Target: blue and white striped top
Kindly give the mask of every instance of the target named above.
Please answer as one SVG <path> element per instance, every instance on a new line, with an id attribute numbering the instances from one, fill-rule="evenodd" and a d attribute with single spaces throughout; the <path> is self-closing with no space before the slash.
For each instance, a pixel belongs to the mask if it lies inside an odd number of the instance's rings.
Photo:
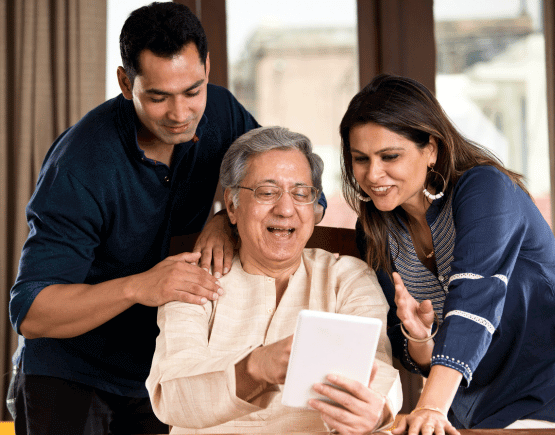
<path id="1" fill-rule="evenodd" d="M 448 290 L 448 282 L 453 254 L 455 235 L 455 228 L 452 216 L 451 197 L 449 197 L 435 219 L 430 225 L 432 234 L 436 235 L 433 240 L 437 266 L 437 276 L 420 262 L 407 228 L 401 221 L 395 221 L 390 228 L 389 244 L 394 260 L 395 269 L 400 275 L 405 285 L 415 299 L 420 302 L 428 299 L 432 301 L 434 309 L 442 324 L 443 318 L 443 306 Z M 400 241 L 400 247 L 396 241 Z"/>

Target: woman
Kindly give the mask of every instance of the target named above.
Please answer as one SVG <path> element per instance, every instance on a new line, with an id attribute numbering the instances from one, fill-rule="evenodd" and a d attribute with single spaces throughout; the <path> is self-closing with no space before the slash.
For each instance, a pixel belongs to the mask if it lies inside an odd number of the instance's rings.
<path id="1" fill-rule="evenodd" d="M 380 283 L 392 308 L 388 316 L 389 334 L 395 354 L 407 368 L 428 378 L 416 408 L 392 433 L 401 433 L 407 426 L 417 433 L 456 433 L 455 428 L 502 428 L 519 421 L 537 427 L 555 427 L 555 240 L 553 234 L 524 187 L 519 175 L 507 169 L 488 151 L 460 135 L 429 90 L 414 80 L 381 74 L 353 98 L 341 123 L 344 195 L 358 215 L 358 242 L 370 266 L 378 272 Z"/>

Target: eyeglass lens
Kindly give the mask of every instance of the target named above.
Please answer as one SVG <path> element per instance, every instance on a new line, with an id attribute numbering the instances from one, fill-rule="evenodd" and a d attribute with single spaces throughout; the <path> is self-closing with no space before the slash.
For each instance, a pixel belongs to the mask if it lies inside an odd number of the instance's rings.
<path id="1" fill-rule="evenodd" d="M 274 186 L 259 186 L 254 190 L 254 194 L 257 201 L 270 204 L 276 202 L 281 198 L 283 191 L 280 187 Z M 309 204 L 315 201 L 317 189 L 309 186 L 297 186 L 288 191 L 294 202 L 301 204 Z"/>

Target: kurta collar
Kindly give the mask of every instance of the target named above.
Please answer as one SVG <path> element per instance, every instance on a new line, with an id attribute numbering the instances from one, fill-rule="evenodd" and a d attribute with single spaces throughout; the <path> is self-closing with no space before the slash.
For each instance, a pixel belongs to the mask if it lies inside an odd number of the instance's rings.
<path id="1" fill-rule="evenodd" d="M 235 270 L 246 279 L 251 280 L 257 280 L 271 278 L 265 275 L 259 275 L 247 273 L 243 268 L 238 254 L 234 256 L 232 262 L 232 266 L 231 270 Z M 297 280 L 307 276 L 304 260 L 304 249 L 301 256 L 301 260 L 299 266 L 295 272 L 290 276 L 289 281 L 290 285 L 293 279 Z"/>

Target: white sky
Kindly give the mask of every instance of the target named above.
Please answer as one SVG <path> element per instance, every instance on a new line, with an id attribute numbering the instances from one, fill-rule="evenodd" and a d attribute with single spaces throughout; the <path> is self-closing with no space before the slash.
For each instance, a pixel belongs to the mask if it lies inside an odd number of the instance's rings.
<path id="1" fill-rule="evenodd" d="M 338 2 L 334 0 L 284 0 L 263 2 L 259 0 L 226 0 L 226 4 L 228 24 L 227 28 L 228 44 L 228 55 L 232 63 L 239 57 L 245 41 L 260 24 L 267 26 L 334 26 L 349 25 L 354 26 L 356 22 L 356 0 L 343 0 L 341 9 L 336 7 Z"/>
<path id="2" fill-rule="evenodd" d="M 258 25 L 322 25 L 353 25 L 356 21 L 356 0 L 343 0 L 341 8 L 334 7 L 339 3 L 335 0 L 278 0 L 271 1 L 249 0 L 227 0 L 228 28 L 228 50 L 231 62 L 235 61 L 240 55 L 245 41 Z M 522 1 L 526 2 L 528 9 L 537 24 L 539 21 L 541 0 L 434 0 L 434 14 L 437 19 L 504 17 L 516 16 L 520 10 Z M 106 98 L 112 98 L 120 93 L 116 78 L 116 69 L 121 63 L 119 52 L 119 34 L 125 20 L 131 11 L 148 3 L 152 0 L 108 0 L 107 23 L 107 64 L 106 71 L 107 81 Z"/>
<path id="3" fill-rule="evenodd" d="M 434 14 L 437 19 L 470 18 L 495 17 L 513 17 L 517 15 L 521 9 L 521 3 L 525 3 L 529 12 L 537 24 L 540 14 L 541 0 L 434 0 Z"/>

